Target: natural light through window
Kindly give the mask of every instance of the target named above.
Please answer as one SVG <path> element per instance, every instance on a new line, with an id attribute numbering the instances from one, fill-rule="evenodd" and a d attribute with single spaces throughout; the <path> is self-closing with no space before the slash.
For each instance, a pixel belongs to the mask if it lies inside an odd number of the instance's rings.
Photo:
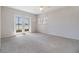
<path id="1" fill-rule="evenodd" d="M 29 22 L 29 18 L 18 16 L 16 16 L 16 33 L 25 32 L 29 31 L 29 24 L 30 26 Z"/>

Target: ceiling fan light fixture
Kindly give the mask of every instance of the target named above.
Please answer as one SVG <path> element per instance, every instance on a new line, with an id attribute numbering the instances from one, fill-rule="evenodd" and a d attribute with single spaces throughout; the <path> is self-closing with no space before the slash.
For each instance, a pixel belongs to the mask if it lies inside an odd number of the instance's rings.
<path id="1" fill-rule="evenodd" d="M 43 7 L 40 7 L 40 11 L 44 10 L 43 9 Z"/>

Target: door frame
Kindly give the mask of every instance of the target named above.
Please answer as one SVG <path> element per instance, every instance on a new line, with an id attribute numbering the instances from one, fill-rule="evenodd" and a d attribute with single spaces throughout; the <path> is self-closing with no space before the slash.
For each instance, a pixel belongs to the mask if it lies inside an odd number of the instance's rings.
<path id="1" fill-rule="evenodd" d="M 28 33 L 26 32 L 22 32 L 24 31 L 20 32 L 17 33 L 16 30 L 16 16 L 25 17 L 23 18 L 28 18 L 29 20 L 29 32 L 31 32 L 31 17 L 27 16 L 19 15 L 14 15 L 14 32 L 15 34 L 22 33 Z"/>

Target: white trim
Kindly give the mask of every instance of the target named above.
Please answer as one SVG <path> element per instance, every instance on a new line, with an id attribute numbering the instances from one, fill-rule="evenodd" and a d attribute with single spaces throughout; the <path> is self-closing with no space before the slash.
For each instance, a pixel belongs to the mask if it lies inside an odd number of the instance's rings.
<path id="1" fill-rule="evenodd" d="M 73 37 L 70 36 L 62 35 L 55 34 L 47 33 L 42 33 L 44 34 L 53 35 L 51 36 L 56 36 L 69 39 L 79 40 L 79 38 L 75 37 L 71 36 Z M 38 32 L 41 33 L 43 32 Z"/>
<path id="2" fill-rule="evenodd" d="M 9 37 L 17 35 L 14 33 L 9 33 L 1 35 L 1 38 Z"/>

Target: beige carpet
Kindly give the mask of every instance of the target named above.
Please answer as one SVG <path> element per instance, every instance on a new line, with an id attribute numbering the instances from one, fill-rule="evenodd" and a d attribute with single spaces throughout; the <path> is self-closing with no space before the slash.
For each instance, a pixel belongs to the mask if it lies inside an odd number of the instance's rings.
<path id="1" fill-rule="evenodd" d="M 24 35 L 20 34 L 21 35 L 16 35 L 15 37 L 3 38 L 1 42 L 2 50 L 0 50 L 1 53 L 65 53 L 63 52 L 67 53 L 69 53 L 73 52 L 71 53 L 77 52 L 78 54 L 79 50 L 79 40 L 69 39 L 64 38 L 55 36 L 49 35 L 38 33 L 28 33 Z"/>

